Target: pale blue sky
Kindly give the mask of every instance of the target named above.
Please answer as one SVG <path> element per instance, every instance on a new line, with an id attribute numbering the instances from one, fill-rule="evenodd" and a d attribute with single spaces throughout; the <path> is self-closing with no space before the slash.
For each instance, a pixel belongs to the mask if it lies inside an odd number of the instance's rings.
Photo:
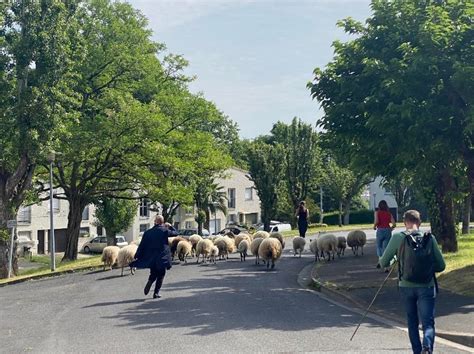
<path id="1" fill-rule="evenodd" d="M 268 133 L 275 121 L 289 122 L 295 115 L 314 125 L 321 114 L 317 102 L 311 100 L 306 84 L 312 79 L 312 72 L 315 67 L 324 67 L 334 54 L 331 44 L 335 39 L 348 39 L 342 31 L 336 27 L 336 21 L 350 16 L 363 21 L 370 15 L 369 0 L 135 0 L 127 0 L 135 7 L 141 10 L 149 19 L 155 40 L 166 44 L 170 52 L 183 55 L 191 63 L 186 73 L 197 76 L 197 80 L 190 85 L 191 92 L 204 92 L 205 97 L 215 103 L 225 114 L 238 123 L 241 137 L 251 138 Z"/>

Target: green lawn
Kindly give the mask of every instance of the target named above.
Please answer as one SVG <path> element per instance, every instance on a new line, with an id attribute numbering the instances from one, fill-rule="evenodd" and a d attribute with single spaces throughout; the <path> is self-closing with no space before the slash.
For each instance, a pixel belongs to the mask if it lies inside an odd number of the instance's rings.
<path id="1" fill-rule="evenodd" d="M 312 235 L 317 233 L 318 232 L 324 232 L 345 231 L 349 231 L 357 229 L 371 229 L 373 226 L 373 224 L 352 224 L 350 225 L 344 225 L 340 227 L 336 225 L 329 225 L 326 227 L 320 227 L 308 228 L 306 235 Z M 283 231 L 282 234 L 286 237 L 296 236 L 300 235 L 298 229 L 294 229 L 290 231 Z"/>
<path id="2" fill-rule="evenodd" d="M 474 233 L 458 237 L 458 253 L 448 253 L 443 255 L 446 262 L 446 269 L 439 277 L 439 283 L 441 287 L 448 289 L 456 293 L 474 297 Z"/>
<path id="3" fill-rule="evenodd" d="M 50 260 L 49 256 L 33 256 L 31 261 L 40 263 L 41 267 L 34 269 L 28 269 L 20 272 L 18 276 L 8 279 L 0 279 L 0 285 L 12 281 L 27 278 L 33 276 L 41 275 L 52 274 L 64 271 L 68 271 L 78 269 L 89 268 L 93 268 L 102 265 L 101 259 L 101 255 L 96 255 L 98 256 L 93 256 L 76 260 L 77 261 L 61 262 L 60 257 L 56 257 L 56 271 L 51 273 L 50 266 Z"/>

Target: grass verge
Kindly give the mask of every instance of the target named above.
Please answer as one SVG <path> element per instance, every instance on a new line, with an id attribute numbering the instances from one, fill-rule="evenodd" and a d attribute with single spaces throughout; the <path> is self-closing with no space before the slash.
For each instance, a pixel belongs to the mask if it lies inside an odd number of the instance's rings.
<path id="1" fill-rule="evenodd" d="M 61 262 L 59 258 L 56 259 L 57 264 L 55 272 L 51 272 L 50 267 L 50 260 L 48 256 L 33 256 L 31 261 L 40 263 L 42 266 L 38 268 L 25 270 L 21 272 L 18 276 L 12 278 L 6 279 L 0 279 L 0 284 L 3 284 L 35 276 L 54 274 L 66 271 L 72 271 L 72 270 L 97 267 L 102 265 L 101 259 L 101 255 L 97 255 L 72 261 Z"/>
<path id="2" fill-rule="evenodd" d="M 312 235 L 318 232 L 328 232 L 345 231 L 349 231 L 357 229 L 371 229 L 373 226 L 373 224 L 352 224 L 348 225 L 344 225 L 340 227 L 336 225 L 329 225 L 326 227 L 316 227 L 308 228 L 306 235 Z M 298 228 L 290 231 L 283 231 L 282 233 L 284 237 L 298 236 L 299 234 Z"/>
<path id="3" fill-rule="evenodd" d="M 443 255 L 446 262 L 446 269 L 438 278 L 440 286 L 451 291 L 462 295 L 474 297 L 474 233 L 458 237 L 458 252 L 445 254 Z"/>

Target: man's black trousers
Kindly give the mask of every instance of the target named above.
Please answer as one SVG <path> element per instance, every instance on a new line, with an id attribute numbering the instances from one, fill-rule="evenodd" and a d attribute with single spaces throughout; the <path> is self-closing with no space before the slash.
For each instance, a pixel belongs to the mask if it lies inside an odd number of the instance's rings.
<path id="1" fill-rule="evenodd" d="M 166 269 L 164 268 L 151 268 L 149 277 L 148 282 L 151 284 L 156 281 L 155 287 L 154 294 L 158 294 L 160 290 L 166 273 Z"/>

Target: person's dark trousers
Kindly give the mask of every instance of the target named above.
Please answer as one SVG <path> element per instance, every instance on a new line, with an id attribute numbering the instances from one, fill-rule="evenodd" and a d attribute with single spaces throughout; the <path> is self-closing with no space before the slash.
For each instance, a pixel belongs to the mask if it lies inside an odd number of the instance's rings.
<path id="1" fill-rule="evenodd" d="M 300 223 L 302 224 L 298 224 L 298 226 L 300 237 L 301 237 L 305 238 L 306 230 L 307 232 L 308 224 L 306 223 Z"/>
<path id="2" fill-rule="evenodd" d="M 156 281 L 154 293 L 157 296 L 160 290 L 166 273 L 166 269 L 162 268 L 151 268 L 150 270 L 150 274 L 149 276 L 147 285 L 148 289 L 151 288 L 152 284 Z"/>
<path id="3" fill-rule="evenodd" d="M 434 322 L 435 310 L 435 301 L 436 293 L 434 287 L 400 287 L 400 293 L 405 305 L 409 336 L 413 352 L 415 354 L 421 353 L 423 348 L 429 349 L 431 354 L 433 350 L 435 337 L 435 326 Z M 418 329 L 419 325 L 419 319 L 421 320 L 423 333 L 423 342 L 421 342 Z"/>

